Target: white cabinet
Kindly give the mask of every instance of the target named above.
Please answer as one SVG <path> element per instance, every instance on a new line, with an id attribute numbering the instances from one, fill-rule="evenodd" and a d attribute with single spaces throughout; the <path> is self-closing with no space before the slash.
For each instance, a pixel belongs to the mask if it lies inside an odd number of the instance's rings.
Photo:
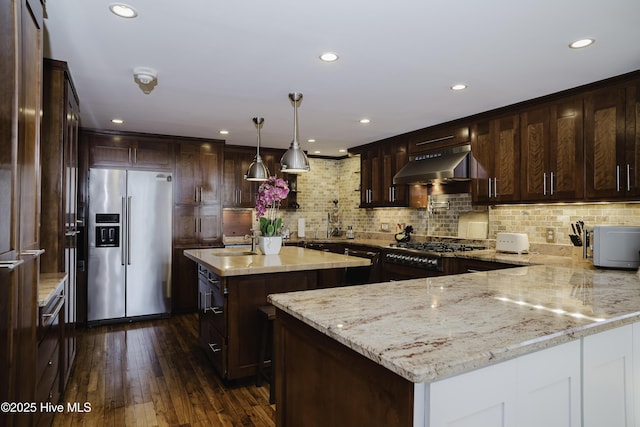
<path id="1" fill-rule="evenodd" d="M 516 361 L 512 360 L 433 383 L 431 387 L 430 412 L 430 427 L 467 427 L 508 426 L 515 425 L 516 373 Z"/>
<path id="2" fill-rule="evenodd" d="M 634 325 L 628 325 L 583 338 L 583 403 L 584 427 L 629 427 L 634 426 L 633 413 L 633 350 L 634 340 L 633 333 Z M 635 325 L 636 331 L 639 325 Z"/>
<path id="3" fill-rule="evenodd" d="M 488 426 L 549 427 L 577 427 L 581 426 L 580 397 L 581 384 L 580 375 L 580 341 L 573 341 L 512 360 L 433 383 L 430 389 L 430 427 L 484 427 Z"/>
<path id="4" fill-rule="evenodd" d="M 579 427 L 581 423 L 581 406 L 580 395 L 581 391 L 580 370 L 580 340 L 572 342 L 540 351 L 517 359 L 517 427 Z"/>

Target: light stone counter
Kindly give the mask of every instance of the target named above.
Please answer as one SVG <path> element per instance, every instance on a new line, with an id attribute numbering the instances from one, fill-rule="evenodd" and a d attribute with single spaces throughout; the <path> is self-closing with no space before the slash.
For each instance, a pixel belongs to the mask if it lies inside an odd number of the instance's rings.
<path id="1" fill-rule="evenodd" d="M 284 246 L 278 255 L 264 255 L 260 254 L 246 255 L 248 248 L 189 249 L 184 251 L 184 255 L 198 263 L 203 265 L 222 277 L 284 272 L 354 267 L 371 265 L 369 259 L 314 250 L 291 246 Z"/>
<path id="2" fill-rule="evenodd" d="M 636 272 L 596 269 L 583 262 L 564 258 L 564 265 L 540 265 L 449 276 L 271 295 L 269 299 L 275 306 L 339 342 L 414 383 L 430 382 L 513 358 L 597 332 L 640 320 L 640 277 Z M 545 259 L 525 255 L 508 255 L 487 251 L 484 255 L 505 262 L 535 263 Z M 562 263 L 561 256 L 545 260 L 551 264 Z M 482 259 L 479 255 L 474 253 L 473 258 Z"/>
<path id="3" fill-rule="evenodd" d="M 45 307 L 51 300 L 52 296 L 58 293 L 60 289 L 64 284 L 67 279 L 67 274 L 63 272 L 57 273 L 43 273 L 39 275 L 38 294 L 38 307 Z"/>

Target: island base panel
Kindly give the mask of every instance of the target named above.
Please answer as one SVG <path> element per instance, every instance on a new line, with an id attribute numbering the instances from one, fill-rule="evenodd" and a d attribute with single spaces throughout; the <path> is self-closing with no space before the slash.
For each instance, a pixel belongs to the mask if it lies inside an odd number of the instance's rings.
<path id="1" fill-rule="evenodd" d="M 277 310 L 275 326 L 275 365 L 276 419 L 278 427 L 339 425 L 344 427 L 355 426 L 413 426 L 414 384 L 299 321 L 281 310 Z"/>

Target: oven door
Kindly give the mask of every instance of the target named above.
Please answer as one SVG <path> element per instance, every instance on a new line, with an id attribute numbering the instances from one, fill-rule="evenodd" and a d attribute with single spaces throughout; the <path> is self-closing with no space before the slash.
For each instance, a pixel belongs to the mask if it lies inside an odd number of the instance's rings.
<path id="1" fill-rule="evenodd" d="M 434 270 L 418 266 L 399 264 L 391 262 L 383 261 L 381 268 L 382 281 L 393 281 L 442 276 L 446 274 L 442 271 Z"/>

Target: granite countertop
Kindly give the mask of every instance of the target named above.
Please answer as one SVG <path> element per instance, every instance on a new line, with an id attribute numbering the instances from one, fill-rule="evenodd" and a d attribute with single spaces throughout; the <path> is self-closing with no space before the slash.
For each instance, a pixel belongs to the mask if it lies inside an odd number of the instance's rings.
<path id="1" fill-rule="evenodd" d="M 44 307 L 50 302 L 52 297 L 59 292 L 64 283 L 67 279 L 67 274 L 63 272 L 57 273 L 41 273 L 39 277 L 38 294 L 38 307 Z"/>
<path id="2" fill-rule="evenodd" d="M 522 264 L 545 264 L 467 274 L 270 295 L 269 299 L 275 306 L 368 358 L 414 383 L 431 382 L 516 357 L 614 327 L 640 320 L 640 276 L 634 271 L 600 270 L 581 260 L 558 256 L 501 254 L 489 250 L 473 252 L 464 257 Z"/>
<path id="3" fill-rule="evenodd" d="M 184 251 L 184 255 L 198 263 L 204 265 L 222 277 L 282 272 L 367 266 L 371 264 L 369 259 L 314 250 L 291 246 L 283 246 L 278 255 L 247 254 L 247 248 L 188 249 Z"/>

